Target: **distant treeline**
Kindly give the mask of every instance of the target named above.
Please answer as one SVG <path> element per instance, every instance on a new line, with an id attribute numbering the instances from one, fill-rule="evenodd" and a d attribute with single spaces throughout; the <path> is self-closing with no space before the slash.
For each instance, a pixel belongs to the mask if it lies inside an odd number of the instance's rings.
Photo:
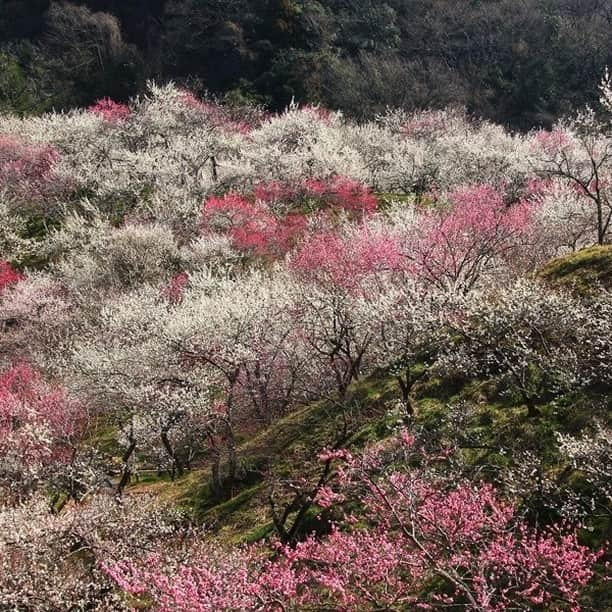
<path id="1" fill-rule="evenodd" d="M 277 111 L 294 99 L 304 103 L 319 103 L 358 118 L 368 117 L 392 105 L 409 109 L 464 106 L 472 113 L 518 128 L 549 124 L 556 117 L 597 99 L 597 86 L 606 65 L 612 63 L 612 3 L 607 0 L 91 0 L 67 3 L 44 0 L 0 0 L 0 110 L 28 113 L 87 105 L 106 95 L 122 101 L 140 91 L 147 79 L 173 80 L 237 103 L 253 102 Z"/>

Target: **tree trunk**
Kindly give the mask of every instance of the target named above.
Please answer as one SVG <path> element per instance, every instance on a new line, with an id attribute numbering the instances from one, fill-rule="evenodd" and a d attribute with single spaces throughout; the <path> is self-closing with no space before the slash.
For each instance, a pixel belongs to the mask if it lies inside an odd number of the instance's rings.
<path id="1" fill-rule="evenodd" d="M 400 375 L 396 376 L 402 396 L 402 400 L 404 405 L 407 416 L 414 416 L 414 408 L 410 396 L 413 384 L 411 374 L 409 369 L 405 371 L 404 377 Z"/>
<path id="2" fill-rule="evenodd" d="M 237 468 L 237 459 L 236 444 L 233 431 L 229 425 L 227 431 L 228 466 L 228 476 L 229 498 L 233 497 L 233 491 L 236 478 Z"/>
<path id="3" fill-rule="evenodd" d="M 222 496 L 222 487 L 220 465 L 220 458 L 217 453 L 211 465 L 211 490 L 213 498 L 217 500 L 220 500 Z"/>
<path id="4" fill-rule="evenodd" d="M 603 217 L 603 210 L 601 201 L 598 198 L 597 203 L 597 208 L 598 230 L 598 245 L 604 245 L 605 239 L 605 231 Z"/>
<path id="5" fill-rule="evenodd" d="M 211 156 L 211 163 L 212 179 L 214 183 L 218 183 L 218 169 L 216 157 L 215 155 Z"/>
<path id="6" fill-rule="evenodd" d="M 540 411 L 535 404 L 534 400 L 530 398 L 526 401 L 526 403 L 528 410 L 528 418 L 536 418 L 542 415 Z"/>
<path id="7" fill-rule="evenodd" d="M 173 448 L 168 437 L 168 430 L 162 430 L 161 434 L 161 438 L 163 446 L 170 457 L 172 461 L 172 468 L 171 477 L 173 481 L 178 473 L 179 477 L 183 475 L 184 471 L 182 463 Z"/>
<path id="8" fill-rule="evenodd" d="M 131 478 L 132 472 L 129 463 L 132 456 L 136 448 L 136 443 L 131 430 L 130 435 L 130 443 L 127 449 L 122 458 L 123 462 L 123 469 L 122 476 L 118 485 L 117 490 L 120 497 L 129 482 Z"/>

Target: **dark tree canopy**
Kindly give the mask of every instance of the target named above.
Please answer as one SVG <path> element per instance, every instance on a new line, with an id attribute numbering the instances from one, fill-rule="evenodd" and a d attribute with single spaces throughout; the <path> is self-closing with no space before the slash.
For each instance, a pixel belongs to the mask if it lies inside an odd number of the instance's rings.
<path id="1" fill-rule="evenodd" d="M 606 65 L 612 63 L 612 4 L 607 0 L 269 0 L 93 0 L 65 2 L 42 0 L 0 0 L 0 107 L 26 113 L 85 104 L 105 95 L 124 99 L 138 92 L 147 78 L 179 81 L 233 100 L 262 102 L 272 109 L 282 109 L 292 98 L 339 108 L 358 118 L 370 116 L 388 106 L 401 106 L 409 109 L 450 105 L 465 106 L 470 112 L 519 128 L 549 123 L 556 117 L 597 98 L 597 84 Z"/>

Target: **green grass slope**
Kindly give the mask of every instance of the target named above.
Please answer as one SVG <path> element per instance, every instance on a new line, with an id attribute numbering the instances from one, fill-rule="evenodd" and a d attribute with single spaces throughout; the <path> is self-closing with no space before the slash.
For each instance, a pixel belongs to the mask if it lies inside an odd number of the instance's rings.
<path id="1" fill-rule="evenodd" d="M 581 294 L 586 295 L 602 287 L 612 291 L 612 244 L 604 246 L 595 246 L 583 249 L 569 255 L 554 259 L 550 262 L 540 271 L 539 276 L 554 287 L 567 288 L 574 290 Z"/>
<path id="2" fill-rule="evenodd" d="M 334 445 L 340 432 L 347 431 L 342 445 L 355 452 L 369 443 L 389 437 L 404 421 L 397 407 L 399 390 L 393 377 L 380 373 L 353 384 L 344 412 L 331 401 L 317 402 L 280 419 L 269 428 L 242 442 L 238 450 L 241 464 L 241 474 L 230 499 L 219 502 L 211 497 L 209 470 L 205 464 L 174 481 L 156 478 L 142 479 L 130 488 L 131 494 L 151 493 L 182 508 L 197 522 L 205 525 L 217 537 L 228 543 L 252 542 L 272 534 L 274 530 L 269 503 L 270 480 L 287 481 L 303 478 L 315 481 L 322 467 L 317 457 L 320 449 Z M 427 433 L 428 438 L 458 444 L 466 464 L 477 467 L 485 478 L 495 479 L 496 472 L 509 464 L 508 448 L 536 454 L 544 471 L 553 474 L 561 473 L 565 467 L 557 449 L 556 433 L 577 435 L 586 430 L 597 420 L 605 421 L 612 408 L 612 398 L 579 392 L 558 398 L 540 407 L 541 417 L 529 418 L 524 406 L 513 397 L 500 394 L 492 381 L 454 381 L 435 378 L 420 385 L 415 392 L 415 416 L 411 426 Z M 595 528 L 589 537 L 593 544 L 605 540 L 610 527 L 606 521 Z M 306 521 L 305 528 L 317 528 Z M 313 507 L 312 516 L 319 512 Z M 568 487 L 572 481 L 568 473 Z"/>

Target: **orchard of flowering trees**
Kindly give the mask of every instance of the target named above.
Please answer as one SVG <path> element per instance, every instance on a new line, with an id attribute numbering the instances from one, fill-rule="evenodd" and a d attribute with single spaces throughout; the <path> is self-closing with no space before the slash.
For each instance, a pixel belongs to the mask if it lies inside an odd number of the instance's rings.
<path id="1" fill-rule="evenodd" d="M 600 269 L 602 284 L 559 286 L 543 280 L 540 270 L 553 258 L 565 257 L 570 267 L 595 252 L 605 263 L 612 235 L 612 86 L 606 76 L 601 85 L 601 105 L 560 122 L 550 131 L 515 134 L 456 110 L 407 113 L 391 110 L 367 123 L 354 123 L 321 108 L 293 104 L 281 114 L 225 107 L 174 86 L 149 84 L 147 93 L 124 105 L 105 98 L 87 109 L 29 118 L 0 115 L 0 568 L 0 610 L 443 610 L 593 610 L 606 608 L 610 518 L 610 392 L 612 388 L 612 294 Z M 225 537 L 233 510 L 244 507 L 257 531 Z"/>

